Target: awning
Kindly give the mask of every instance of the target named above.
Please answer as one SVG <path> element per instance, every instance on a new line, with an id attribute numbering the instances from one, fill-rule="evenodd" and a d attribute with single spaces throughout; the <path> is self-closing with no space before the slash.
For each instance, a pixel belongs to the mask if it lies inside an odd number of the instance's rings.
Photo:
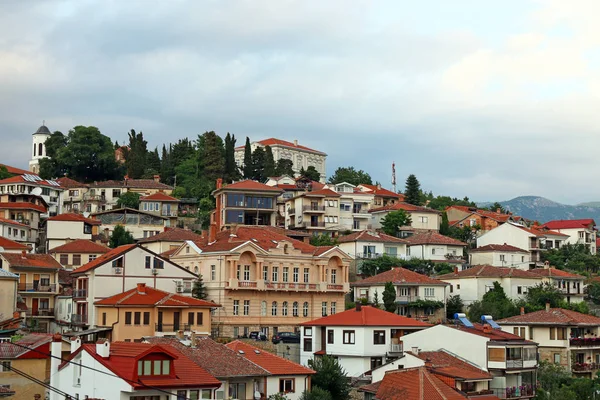
<path id="1" fill-rule="evenodd" d="M 102 332 L 112 331 L 112 328 L 92 328 L 94 329 L 83 330 L 85 331 L 74 332 L 64 333 L 63 336 L 70 337 L 74 337 L 83 336 L 91 334 L 94 334 Z"/>

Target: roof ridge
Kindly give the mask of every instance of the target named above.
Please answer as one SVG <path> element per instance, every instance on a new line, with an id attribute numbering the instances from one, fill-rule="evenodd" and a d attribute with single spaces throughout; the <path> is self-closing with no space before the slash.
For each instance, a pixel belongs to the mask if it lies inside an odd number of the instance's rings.
<path id="1" fill-rule="evenodd" d="M 117 301 L 117 304 L 120 304 L 125 300 L 130 298 L 136 294 L 137 294 L 137 290 L 135 287 L 134 290 L 130 291 L 132 292 Z"/>

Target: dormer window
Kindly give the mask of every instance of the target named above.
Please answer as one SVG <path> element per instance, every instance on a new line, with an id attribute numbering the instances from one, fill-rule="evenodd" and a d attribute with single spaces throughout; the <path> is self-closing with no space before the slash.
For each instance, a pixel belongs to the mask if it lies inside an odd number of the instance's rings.
<path id="1" fill-rule="evenodd" d="M 170 375 L 171 371 L 171 360 L 138 360 L 138 377 L 147 376 L 163 376 Z"/>

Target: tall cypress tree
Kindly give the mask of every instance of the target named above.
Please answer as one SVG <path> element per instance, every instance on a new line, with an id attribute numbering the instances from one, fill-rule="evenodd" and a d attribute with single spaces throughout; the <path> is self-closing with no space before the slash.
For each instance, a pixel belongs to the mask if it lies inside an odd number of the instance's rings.
<path id="1" fill-rule="evenodd" d="M 235 160 L 235 146 L 236 142 L 235 135 L 232 135 L 228 132 L 225 138 L 225 170 L 224 177 L 225 181 L 229 183 L 235 180 L 239 180 L 239 172 Z"/>
<path id="2" fill-rule="evenodd" d="M 132 128 L 128 134 L 129 140 L 129 149 L 126 154 L 126 160 L 125 164 L 127 168 L 127 174 L 130 179 L 138 179 L 143 176 L 147 168 L 147 141 L 144 140 L 142 131 L 138 133 Z"/>
<path id="3" fill-rule="evenodd" d="M 171 146 L 170 144 L 168 150 L 163 143 L 161 162 L 161 169 L 160 173 L 161 177 L 161 181 L 168 184 L 173 184 L 174 178 L 174 168 L 172 163 L 171 154 Z"/>
<path id="4" fill-rule="evenodd" d="M 405 202 L 415 205 L 420 205 L 421 201 L 421 191 L 420 184 L 418 180 L 414 174 L 412 174 L 407 177 L 406 183 L 404 197 L 405 195 Z"/>
<path id="5" fill-rule="evenodd" d="M 202 161 L 202 168 L 204 177 L 211 183 L 215 182 L 217 178 L 223 177 L 225 168 L 225 161 L 224 156 L 225 150 L 223 144 L 223 140 L 213 131 L 205 132 L 202 136 L 202 145 L 200 157 Z"/>
<path id="6" fill-rule="evenodd" d="M 252 172 L 251 179 L 261 182 L 265 182 L 265 152 L 262 147 L 258 146 L 252 154 L 252 163 L 251 161 Z"/>
<path id="7" fill-rule="evenodd" d="M 271 147 L 267 145 L 265 148 L 264 174 L 264 177 L 267 178 L 274 176 L 275 176 L 275 171 L 276 167 Z"/>
<path id="8" fill-rule="evenodd" d="M 252 153 L 249 136 L 248 138 L 247 136 L 245 146 L 244 157 L 243 174 L 245 179 L 252 179 L 253 175 L 252 157 Z"/>

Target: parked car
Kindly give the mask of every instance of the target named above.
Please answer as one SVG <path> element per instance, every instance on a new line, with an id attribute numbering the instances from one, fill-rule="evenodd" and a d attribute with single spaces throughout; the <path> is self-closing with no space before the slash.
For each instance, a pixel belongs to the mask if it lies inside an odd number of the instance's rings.
<path id="1" fill-rule="evenodd" d="M 249 333 L 249 338 L 252 339 L 259 341 L 266 341 L 267 339 L 266 335 L 263 333 L 259 331 L 253 331 Z"/>
<path id="2" fill-rule="evenodd" d="M 278 334 L 273 336 L 272 341 L 272 343 L 277 344 L 281 342 L 286 343 L 300 343 L 300 335 L 296 333 L 292 332 L 279 332 Z"/>

